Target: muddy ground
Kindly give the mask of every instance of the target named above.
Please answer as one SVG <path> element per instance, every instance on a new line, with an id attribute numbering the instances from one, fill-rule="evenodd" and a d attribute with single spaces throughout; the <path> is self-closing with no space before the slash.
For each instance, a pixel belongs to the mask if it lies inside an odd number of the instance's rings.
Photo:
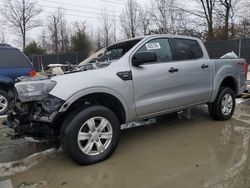
<path id="1" fill-rule="evenodd" d="M 220 122 L 211 120 L 205 106 L 193 108 L 189 114 L 185 112 L 178 116 L 172 115 L 159 118 L 155 124 L 129 129 L 123 130 L 119 145 L 116 151 L 108 160 L 94 165 L 86 166 L 80 166 L 71 161 L 68 157 L 61 152 L 58 152 L 25 172 L 16 174 L 10 177 L 1 178 L 5 183 L 14 187 L 72 187 L 95 188 L 106 188 L 111 187 L 118 188 L 148 188 L 152 187 L 189 188 L 250 188 L 250 150 L 249 146 L 250 126 L 250 100 L 241 101 L 238 101 L 236 112 L 231 120 Z M 24 152 L 23 155 L 28 154 Z"/>

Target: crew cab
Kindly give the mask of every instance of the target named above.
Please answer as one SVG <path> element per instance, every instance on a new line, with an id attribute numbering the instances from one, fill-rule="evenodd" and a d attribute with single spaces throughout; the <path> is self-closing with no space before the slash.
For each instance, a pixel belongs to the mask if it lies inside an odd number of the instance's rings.
<path id="1" fill-rule="evenodd" d="M 231 118 L 235 107 L 235 97 L 241 94 L 246 88 L 246 68 L 244 59 L 210 59 L 202 41 L 196 38 L 183 36 L 169 35 L 152 35 L 126 40 L 112 45 L 97 52 L 85 60 L 71 73 L 49 78 L 37 78 L 21 80 L 15 84 L 16 92 L 12 94 L 12 105 L 8 115 L 8 125 L 15 130 L 16 134 L 20 136 L 30 136 L 41 139 L 55 136 L 59 138 L 63 149 L 77 163 L 83 165 L 92 164 L 106 159 L 114 152 L 119 140 L 121 125 L 136 120 L 144 119 L 185 109 L 201 104 L 207 104 L 211 117 L 216 120 L 227 120 Z"/>
<path id="2" fill-rule="evenodd" d="M 34 76 L 35 72 L 33 67 L 31 63 L 23 54 L 20 50 L 11 46 L 7 44 L 0 44 L 0 115 L 2 115 L 6 114 L 8 109 L 9 103 L 8 92 L 14 85 L 14 81 L 17 77 L 24 76 Z"/>

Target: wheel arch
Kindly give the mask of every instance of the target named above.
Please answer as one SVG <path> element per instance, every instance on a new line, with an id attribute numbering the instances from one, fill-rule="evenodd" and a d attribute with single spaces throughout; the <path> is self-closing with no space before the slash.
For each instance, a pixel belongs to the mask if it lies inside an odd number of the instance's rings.
<path id="1" fill-rule="evenodd" d="M 216 88 L 214 93 L 212 97 L 212 100 L 213 102 L 218 94 L 220 88 L 223 87 L 227 87 L 233 90 L 235 95 L 237 96 L 238 94 L 238 87 L 237 80 L 234 76 L 230 75 L 227 75 L 218 82 L 216 83 L 219 83 Z"/>
<path id="2" fill-rule="evenodd" d="M 64 103 L 59 111 L 61 113 L 68 114 L 73 111 L 77 109 L 82 108 L 87 105 L 101 105 L 107 107 L 113 111 L 117 116 L 121 124 L 125 123 L 127 121 L 128 115 L 128 110 L 127 105 L 125 101 L 122 97 L 117 94 L 116 94 L 110 92 L 104 91 L 86 92 L 87 91 L 78 93 L 71 97 Z"/>
<path id="3" fill-rule="evenodd" d="M 0 78 L 0 90 L 4 90 L 4 91 L 8 92 L 11 87 L 12 82 L 4 81 L 3 82 Z"/>
<path id="4" fill-rule="evenodd" d="M 238 92 L 238 87 L 237 80 L 232 76 L 228 76 L 226 77 L 222 80 L 220 84 L 220 88 L 223 87 L 228 87 L 232 89 L 234 92 L 236 96 Z"/>

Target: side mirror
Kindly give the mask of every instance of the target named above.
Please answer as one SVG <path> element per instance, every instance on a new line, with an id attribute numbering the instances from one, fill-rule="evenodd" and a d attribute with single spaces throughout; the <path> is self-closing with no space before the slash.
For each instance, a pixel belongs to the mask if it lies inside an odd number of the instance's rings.
<path id="1" fill-rule="evenodd" d="M 145 63 L 154 62 L 158 61 L 157 60 L 157 56 L 156 53 L 152 52 L 144 51 L 143 52 L 139 52 L 135 53 L 133 57 L 132 58 L 132 66 L 138 67 L 139 66 Z"/>

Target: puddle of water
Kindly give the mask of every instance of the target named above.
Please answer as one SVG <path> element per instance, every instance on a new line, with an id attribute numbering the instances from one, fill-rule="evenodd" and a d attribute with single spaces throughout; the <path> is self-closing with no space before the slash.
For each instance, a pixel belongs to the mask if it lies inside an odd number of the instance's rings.
<path id="1" fill-rule="evenodd" d="M 242 145 L 239 145 L 239 148 L 235 148 L 235 151 L 240 152 L 241 156 L 239 160 L 234 160 L 232 164 L 226 169 L 225 170 L 221 169 L 219 173 L 215 176 L 209 179 L 204 183 L 204 187 L 207 188 L 218 188 L 222 187 L 229 188 L 233 188 L 237 187 L 248 188 L 250 185 L 250 176 L 249 178 L 250 172 L 250 165 L 248 168 L 247 163 L 248 162 L 250 157 L 248 156 L 249 150 L 248 145 L 249 147 L 250 128 L 235 126 L 233 130 L 241 134 L 242 134 L 243 138 L 242 141 Z M 234 154 L 236 157 L 236 152 Z"/>

